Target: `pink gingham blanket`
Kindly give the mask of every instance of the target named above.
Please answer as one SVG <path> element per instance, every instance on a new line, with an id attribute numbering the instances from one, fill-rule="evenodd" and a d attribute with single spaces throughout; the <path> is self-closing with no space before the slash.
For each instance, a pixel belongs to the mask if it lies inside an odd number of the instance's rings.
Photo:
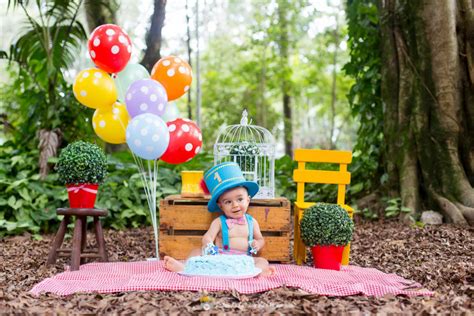
<path id="1" fill-rule="evenodd" d="M 37 295 L 43 292 L 49 292 L 61 295 L 67 295 L 80 292 L 94 292 L 107 293 L 133 291 L 165 290 L 174 291 L 195 291 L 204 290 L 211 291 L 230 290 L 234 289 L 239 292 L 245 294 L 262 292 L 284 286 L 299 288 L 307 292 L 321 295 L 334 296 L 344 296 L 360 294 L 372 296 L 382 296 L 386 294 L 402 294 L 410 296 L 419 295 L 432 295 L 433 292 L 421 288 L 420 284 L 405 279 L 394 274 L 386 274 L 376 269 L 353 266 L 344 267 L 341 271 L 324 270 L 306 266 L 300 266 L 289 264 L 275 264 L 276 274 L 270 277 L 258 277 L 247 279 L 232 279 L 182 276 L 176 273 L 165 270 L 163 266 L 163 261 L 126 262 L 92 263 L 81 266 L 79 271 L 67 271 L 46 279 L 34 286 L 30 292 Z"/>

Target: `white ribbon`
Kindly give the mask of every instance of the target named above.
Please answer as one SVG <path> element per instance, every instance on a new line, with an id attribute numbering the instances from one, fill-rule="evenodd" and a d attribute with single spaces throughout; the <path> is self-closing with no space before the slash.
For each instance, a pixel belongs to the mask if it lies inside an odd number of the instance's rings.
<path id="1" fill-rule="evenodd" d="M 68 192 L 72 192 L 71 191 L 75 194 L 76 194 L 81 190 L 85 191 L 90 193 L 97 194 L 97 190 L 92 189 L 88 188 L 87 188 L 85 184 L 81 184 L 83 185 L 72 187 L 68 187 L 67 190 Z"/>

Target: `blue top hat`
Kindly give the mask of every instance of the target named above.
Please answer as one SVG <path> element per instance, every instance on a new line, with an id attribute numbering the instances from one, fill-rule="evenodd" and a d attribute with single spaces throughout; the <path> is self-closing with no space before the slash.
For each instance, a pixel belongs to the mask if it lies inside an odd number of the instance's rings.
<path id="1" fill-rule="evenodd" d="M 217 204 L 218 198 L 225 192 L 230 189 L 241 186 L 246 188 L 251 198 L 259 192 L 259 187 L 257 183 L 252 181 L 246 181 L 240 168 L 235 162 L 225 162 L 214 166 L 204 174 L 204 180 L 211 195 L 211 199 L 208 203 L 208 210 L 211 212 L 221 211 Z"/>

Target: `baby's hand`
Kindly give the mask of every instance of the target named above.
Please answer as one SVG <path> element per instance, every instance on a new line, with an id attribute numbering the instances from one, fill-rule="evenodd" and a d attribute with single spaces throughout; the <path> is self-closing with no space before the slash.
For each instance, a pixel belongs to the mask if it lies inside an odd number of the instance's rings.
<path id="1" fill-rule="evenodd" d="M 216 246 L 211 242 L 207 244 L 206 247 L 203 248 L 202 253 L 204 255 L 217 255 L 218 253 L 218 247 Z"/>
<path id="2" fill-rule="evenodd" d="M 257 254 L 260 248 L 259 244 L 257 240 L 254 240 L 250 242 L 249 243 L 251 249 L 250 250 L 251 255 L 252 254 Z"/>

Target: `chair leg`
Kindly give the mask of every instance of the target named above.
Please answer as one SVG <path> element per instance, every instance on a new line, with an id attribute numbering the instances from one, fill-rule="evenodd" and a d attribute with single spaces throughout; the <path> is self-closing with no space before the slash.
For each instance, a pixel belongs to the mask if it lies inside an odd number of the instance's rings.
<path id="1" fill-rule="evenodd" d="M 350 243 L 344 247 L 341 263 L 343 265 L 349 265 L 350 257 L 350 251 L 351 243 Z M 353 218 L 353 209 L 349 207 L 345 206 L 347 207 L 344 207 L 348 213 L 349 216 L 352 220 Z"/>
<path id="2" fill-rule="evenodd" d="M 300 237 L 299 231 L 298 218 L 298 211 L 295 206 L 294 213 L 294 234 L 293 253 L 293 258 L 296 264 L 298 264 L 298 258 L 299 252 L 298 241 Z"/>
<path id="3" fill-rule="evenodd" d="M 55 263 L 57 258 L 57 251 L 61 246 L 63 242 L 68 223 L 69 223 L 69 216 L 66 215 L 61 222 L 57 233 L 54 239 L 48 256 L 47 265 L 50 265 Z"/>
<path id="4" fill-rule="evenodd" d="M 73 240 L 71 256 L 71 269 L 69 270 L 74 271 L 79 270 L 81 256 L 82 234 L 84 222 L 84 218 L 81 216 L 76 216 L 76 220 L 75 224 Z"/>
<path id="5" fill-rule="evenodd" d="M 306 254 L 306 249 L 301 239 L 300 227 L 299 226 L 302 214 L 301 210 L 297 207 L 295 207 L 294 228 L 294 258 L 295 262 L 297 265 L 301 265 L 305 260 Z"/>
<path id="6" fill-rule="evenodd" d="M 94 217 L 94 225 L 96 238 L 98 249 L 99 254 L 103 262 L 108 262 L 108 258 L 107 253 L 105 246 L 105 244 L 103 232 L 100 220 L 98 217 Z"/>
<path id="7" fill-rule="evenodd" d="M 82 230 L 81 249 L 81 255 L 83 252 L 87 245 L 87 216 L 84 216 L 83 219 Z M 82 258 L 81 256 L 80 263 L 80 264 L 84 264 L 86 262 L 86 258 Z"/>
<path id="8" fill-rule="evenodd" d="M 297 242 L 298 252 L 298 257 L 296 261 L 298 265 L 302 265 L 304 261 L 305 263 L 306 261 L 306 247 L 303 242 L 301 238 L 300 224 L 303 214 L 304 210 L 297 208 L 296 207 L 298 219 L 298 223 L 297 227 L 298 231 L 298 238 Z"/>
<path id="9" fill-rule="evenodd" d="M 343 265 L 349 265 L 350 251 L 350 243 L 344 247 L 341 263 Z"/>

